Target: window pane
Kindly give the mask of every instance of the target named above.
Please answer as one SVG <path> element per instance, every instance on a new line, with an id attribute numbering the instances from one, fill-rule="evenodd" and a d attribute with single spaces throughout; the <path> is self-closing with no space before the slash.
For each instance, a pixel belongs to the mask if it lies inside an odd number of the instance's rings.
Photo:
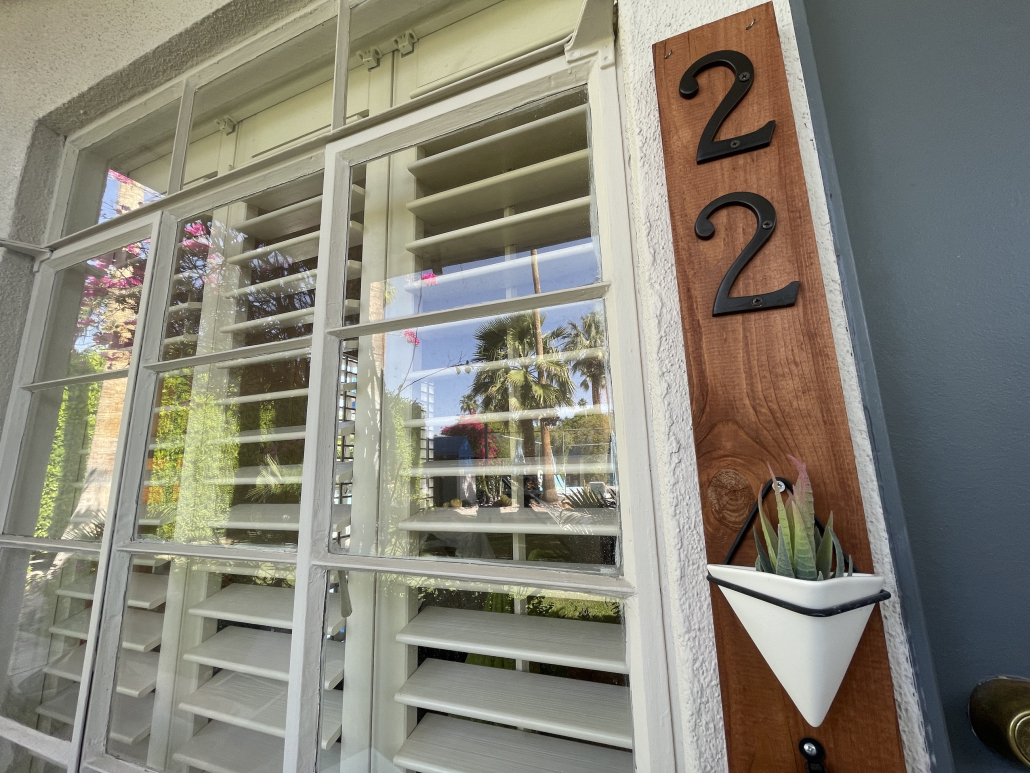
<path id="1" fill-rule="evenodd" d="M 310 335 L 312 326 L 321 203 L 321 173 L 263 192 L 182 222 L 176 264 L 166 315 L 162 359 L 171 359 Z"/>
<path id="2" fill-rule="evenodd" d="M 0 715 L 50 735 L 70 740 L 75 713 L 95 580 L 96 562 L 93 558 L 67 553 L 47 553 L 5 548 L 0 553 L 0 659 L 5 666 L 0 683 Z M 24 761 L 4 770 L 29 770 L 28 761 Z"/>
<path id="3" fill-rule="evenodd" d="M 299 142 L 327 132 L 331 124 L 335 49 L 337 20 L 333 18 L 293 38 L 198 89 L 195 98 L 183 182 L 188 186 L 220 175 Z"/>
<path id="4" fill-rule="evenodd" d="M 180 101 L 176 98 L 144 117 L 115 132 L 109 136 L 79 151 L 65 228 L 66 235 L 134 210 L 143 205 L 164 197 L 168 189 L 172 148 Z"/>
<path id="5" fill-rule="evenodd" d="M 619 508 L 603 303 L 594 301 L 508 315 L 411 328 L 344 342 L 334 499 L 340 512 L 334 531 L 339 549 L 368 553 L 378 526 L 378 550 L 381 554 L 538 562 L 613 567 L 618 561 Z M 379 412 L 370 410 L 369 394 L 378 396 Z"/>
<path id="6" fill-rule="evenodd" d="M 228 770 L 242 772 L 280 770 L 283 751 L 294 595 L 294 568 L 280 564 L 169 558 L 150 566 L 140 566 L 138 557 L 130 578 L 118 660 L 118 691 L 122 696 L 112 706 L 109 752 L 145 764 L 156 770 L 186 770 L 185 766 L 215 773 Z M 337 618 L 328 634 L 335 634 L 343 621 Z M 136 710 L 125 711 L 126 701 Z"/>
<path id="7" fill-rule="evenodd" d="M 380 111 L 560 40 L 573 32 L 578 21 L 582 3 L 577 0 L 481 0 L 459 3 L 442 0 L 425 0 L 417 4 L 400 4 L 386 0 L 367 0 L 352 9 L 350 57 L 348 64 L 348 120 L 354 120 Z"/>
<path id="8" fill-rule="evenodd" d="M 345 323 L 399 317 L 585 285 L 600 279 L 600 262 L 591 226 L 591 193 L 585 93 L 580 91 L 545 101 L 354 168 Z"/>
<path id="9" fill-rule="evenodd" d="M 194 543 L 296 545 L 300 514 L 301 474 L 304 446 L 309 369 L 307 350 L 216 363 L 162 375 L 153 415 L 151 437 L 137 524 L 139 538 Z"/>
<path id="10" fill-rule="evenodd" d="M 38 381 L 127 368 L 134 343 L 150 241 L 146 239 L 56 272 L 47 323 L 45 343 Z"/>
<path id="11" fill-rule="evenodd" d="M 5 531 L 12 534 L 43 538 L 100 541 L 106 524 L 127 380 L 124 376 L 40 391 L 32 395 L 27 423 L 28 429 L 19 462 L 17 483 Z"/>
<path id="12" fill-rule="evenodd" d="M 404 770 L 506 770 L 521 760 L 534 769 L 579 773 L 632 770 L 632 732 L 622 609 L 620 600 L 572 592 L 349 571 L 333 574 L 327 620 L 345 617 L 343 629 L 323 642 L 323 723 L 345 724 L 340 743 L 321 744 L 320 770 L 368 770 L 369 746 L 374 760 L 387 760 Z M 371 672 L 365 663 L 374 649 L 375 668 Z M 365 722 L 370 702 L 373 722 Z"/>

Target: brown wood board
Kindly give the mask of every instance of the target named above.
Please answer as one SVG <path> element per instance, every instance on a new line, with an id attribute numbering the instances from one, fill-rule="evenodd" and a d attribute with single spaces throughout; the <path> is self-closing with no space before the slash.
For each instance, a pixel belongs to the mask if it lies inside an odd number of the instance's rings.
<path id="1" fill-rule="evenodd" d="M 653 50 L 700 484 L 708 561 L 721 563 L 767 476 L 767 461 L 780 476 L 795 479 L 787 454 L 806 461 L 813 483 L 817 513 L 824 519 L 832 510 L 836 531 L 860 570 L 871 571 L 872 564 L 852 444 L 795 125 L 772 3 L 768 3 L 655 44 Z M 807 770 L 796 745 L 803 736 L 816 737 L 827 749 L 827 768 L 835 773 L 882 773 L 905 770 L 882 618 L 875 610 L 829 714 L 820 728 L 811 728 L 797 711 L 716 587 L 711 589 L 730 771 L 764 773 Z M 755 233 L 756 219 L 750 210 L 732 205 L 712 214 L 715 236 L 706 242 L 695 236 L 694 223 L 701 210 L 718 196 L 738 191 L 759 193 L 775 205 L 778 222 L 770 240 L 739 276 L 730 296 L 751 295 L 776 290 L 795 280 L 802 282 L 796 306 L 713 318 L 711 306 L 726 270 Z M 752 88 L 723 124 L 715 139 L 745 134 L 777 120 L 770 146 L 698 165 L 695 158 L 701 132 L 735 79 L 731 69 L 719 66 L 698 74 L 699 94 L 687 101 L 677 91 L 682 73 L 701 56 L 724 49 L 740 51 L 752 60 L 755 70 Z M 755 550 L 750 534 L 734 563 L 753 566 Z"/>

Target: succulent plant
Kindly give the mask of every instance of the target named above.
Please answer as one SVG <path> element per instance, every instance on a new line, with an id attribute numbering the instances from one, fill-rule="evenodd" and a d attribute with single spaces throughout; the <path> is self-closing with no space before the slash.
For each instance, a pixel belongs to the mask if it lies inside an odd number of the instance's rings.
<path id="1" fill-rule="evenodd" d="M 772 493 L 777 506 L 778 527 L 775 533 L 759 501 L 759 512 L 765 543 L 764 548 L 755 529 L 754 534 L 758 555 L 755 566 L 756 570 L 798 579 L 814 581 L 853 575 L 852 558 L 845 554 L 833 529 L 833 516 L 831 512 L 822 535 L 816 527 L 812 487 L 804 464 L 792 457 L 788 456 L 798 473 L 793 493 L 787 495 L 786 505 L 774 486 Z M 769 466 L 772 481 L 777 478 Z"/>

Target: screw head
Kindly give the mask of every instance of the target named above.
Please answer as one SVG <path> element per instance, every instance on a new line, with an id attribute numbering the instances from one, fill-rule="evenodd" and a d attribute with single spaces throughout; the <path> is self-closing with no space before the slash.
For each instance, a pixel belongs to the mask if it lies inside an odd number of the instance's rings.
<path id="1" fill-rule="evenodd" d="M 773 221 L 769 220 L 766 220 L 761 223 L 762 228 L 767 230 L 772 228 L 773 226 Z"/>
<path id="2" fill-rule="evenodd" d="M 754 297 L 751 302 L 753 307 L 760 307 L 763 305 L 763 301 L 761 297 Z"/>
<path id="3" fill-rule="evenodd" d="M 747 72 L 742 72 L 738 77 L 739 81 L 746 82 L 750 80 L 751 74 Z"/>
<path id="4" fill-rule="evenodd" d="M 730 142 L 730 147 L 734 149 L 739 147 L 741 143 L 739 139 L 735 139 Z"/>
<path id="5" fill-rule="evenodd" d="M 784 483 L 780 480 L 776 480 L 775 483 L 776 490 L 781 493 L 785 491 L 786 487 Z"/>
<path id="6" fill-rule="evenodd" d="M 803 745 L 803 749 L 806 754 L 811 755 L 816 754 L 817 750 L 814 744 L 810 742 L 808 742 Z"/>

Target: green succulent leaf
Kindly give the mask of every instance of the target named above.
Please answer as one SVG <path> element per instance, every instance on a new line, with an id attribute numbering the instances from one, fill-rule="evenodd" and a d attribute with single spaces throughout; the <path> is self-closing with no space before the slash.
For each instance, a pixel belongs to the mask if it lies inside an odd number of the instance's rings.
<path id="1" fill-rule="evenodd" d="M 843 577 L 844 573 L 845 555 L 838 538 L 835 533 L 831 531 L 830 534 L 833 542 L 836 562 L 836 568 L 833 577 Z"/>
<path id="2" fill-rule="evenodd" d="M 765 542 L 768 549 L 768 556 L 772 565 L 775 565 L 777 561 L 777 554 L 776 550 L 777 538 L 772 526 L 765 514 L 761 501 L 759 499 L 758 506 L 762 530 Z"/>
<path id="3" fill-rule="evenodd" d="M 769 573 L 775 573 L 775 569 L 771 561 L 769 556 L 761 544 L 757 532 L 753 531 L 757 552 L 757 556 L 755 568 L 759 571 Z"/>
<path id="4" fill-rule="evenodd" d="M 778 531 L 777 558 L 777 562 L 775 566 L 775 571 L 777 575 L 794 578 L 795 576 L 784 536 L 786 529 L 786 517 L 780 523 L 780 527 Z"/>
<path id="5" fill-rule="evenodd" d="M 822 536 L 816 550 L 816 567 L 822 579 L 831 576 L 831 569 L 833 557 L 833 542 L 832 538 L 833 530 L 833 515 L 831 511 L 829 519 L 825 528 L 825 532 Z"/>
<path id="6" fill-rule="evenodd" d="M 792 499 L 790 503 L 791 517 L 794 524 L 794 537 L 795 541 L 794 560 L 795 574 L 798 579 L 813 580 L 817 579 L 816 557 L 814 541 L 812 531 L 804 521 L 804 516 L 800 513 L 796 502 Z"/>

